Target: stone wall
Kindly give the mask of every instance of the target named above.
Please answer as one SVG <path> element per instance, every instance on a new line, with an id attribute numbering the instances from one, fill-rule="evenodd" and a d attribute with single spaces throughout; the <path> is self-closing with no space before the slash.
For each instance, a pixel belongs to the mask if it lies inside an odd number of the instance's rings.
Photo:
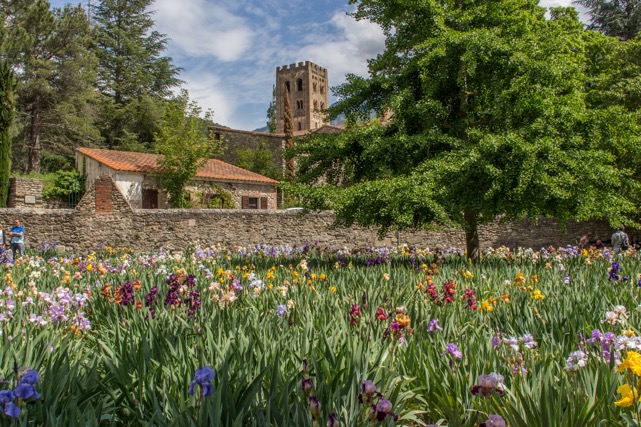
<path id="1" fill-rule="evenodd" d="M 270 151 L 273 153 L 273 161 L 276 166 L 284 170 L 283 152 L 285 144 L 285 134 L 275 134 L 237 130 L 223 127 L 211 126 L 210 130 L 216 139 L 221 139 L 227 147 L 223 155 L 218 158 L 225 162 L 237 165 L 238 160 L 237 149 L 255 149 L 259 148 L 261 143 L 265 142 Z"/>
<path id="2" fill-rule="evenodd" d="M 12 208 L 21 207 L 41 208 L 44 206 L 42 194 L 43 186 L 42 181 L 38 179 L 16 178 L 11 178 L 10 180 L 9 197 L 7 206 Z"/>
<path id="3" fill-rule="evenodd" d="M 163 246 L 182 248 L 195 245 L 231 244 L 244 245 L 265 243 L 274 245 L 318 242 L 322 245 L 337 248 L 347 247 L 351 248 L 397 244 L 397 233 L 392 233 L 379 240 L 375 230 L 357 227 L 335 229 L 331 227 L 334 216 L 329 211 L 301 216 L 297 212 L 266 210 L 227 210 L 205 209 L 181 210 L 177 209 L 149 210 L 132 209 L 117 188 L 106 177 L 98 181 L 98 192 L 93 184 L 75 210 L 9 208 L 0 210 L 0 224 L 8 228 L 16 217 L 26 227 L 27 245 L 32 246 L 44 241 L 58 243 L 81 251 L 102 244 L 113 246 L 124 245 L 142 250 L 151 250 Z M 527 221 L 504 224 L 495 223 L 481 228 L 480 235 L 482 246 L 534 247 L 559 246 L 577 242 L 584 233 L 592 239 L 608 239 L 613 232 L 607 224 L 599 222 L 581 223 L 569 222 L 563 230 L 555 219 L 541 219 L 537 225 Z M 401 243 L 433 248 L 464 247 L 464 232 L 456 229 L 446 229 L 437 231 L 400 232 Z"/>

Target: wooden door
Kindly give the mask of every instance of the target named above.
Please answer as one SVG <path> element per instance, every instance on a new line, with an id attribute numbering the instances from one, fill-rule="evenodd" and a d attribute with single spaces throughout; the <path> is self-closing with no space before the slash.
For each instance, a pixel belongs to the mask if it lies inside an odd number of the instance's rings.
<path id="1" fill-rule="evenodd" d="M 152 189 L 142 189 L 142 209 L 158 209 L 158 190 Z"/>

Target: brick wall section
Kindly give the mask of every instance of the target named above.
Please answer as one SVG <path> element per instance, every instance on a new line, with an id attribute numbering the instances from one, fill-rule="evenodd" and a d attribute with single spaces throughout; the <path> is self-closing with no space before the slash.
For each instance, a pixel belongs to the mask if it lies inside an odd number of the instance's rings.
<path id="1" fill-rule="evenodd" d="M 106 176 L 102 176 L 95 180 L 95 209 L 96 213 L 111 213 L 113 209 L 112 192 L 114 187 L 113 182 L 110 177 Z"/>
<path id="2" fill-rule="evenodd" d="M 396 245 L 397 233 L 391 233 L 379 241 L 375 230 L 357 227 L 348 228 L 331 228 L 334 217 L 329 211 L 302 216 L 294 212 L 270 210 L 165 209 L 161 210 L 133 210 L 115 186 L 111 186 L 112 211 L 108 213 L 96 213 L 96 186 L 92 185 L 75 210 L 67 209 L 35 209 L 15 208 L 0 209 L 0 224 L 8 228 L 16 217 L 26 226 L 28 247 L 44 241 L 55 242 L 79 250 L 95 247 L 101 243 L 114 246 L 124 245 L 141 250 L 152 250 L 164 246 L 182 248 L 197 245 L 231 244 L 244 245 L 265 243 L 274 245 L 316 242 L 334 248 L 368 247 L 374 245 Z M 483 248 L 500 246 L 537 248 L 577 243 L 582 234 L 588 234 L 591 239 L 609 239 L 613 231 L 605 222 L 569 223 L 562 229 L 554 219 L 542 219 L 536 225 L 527 220 L 505 224 L 495 223 L 481 227 L 480 234 Z M 464 233 L 457 229 L 444 229 L 439 231 L 401 232 L 401 242 L 434 249 L 464 246 Z"/>
<path id="3" fill-rule="evenodd" d="M 42 195 L 43 187 L 42 181 L 38 179 L 16 178 L 10 178 L 9 198 L 6 206 L 14 208 L 16 207 L 43 208 L 43 199 Z"/>

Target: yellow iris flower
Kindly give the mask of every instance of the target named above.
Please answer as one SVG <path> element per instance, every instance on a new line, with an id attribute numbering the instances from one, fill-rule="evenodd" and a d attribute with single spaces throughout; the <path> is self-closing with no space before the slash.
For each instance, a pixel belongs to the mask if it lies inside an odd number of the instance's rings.
<path id="1" fill-rule="evenodd" d="M 619 386 L 617 390 L 618 393 L 621 394 L 621 399 L 615 402 L 615 406 L 626 407 L 631 407 L 634 403 L 635 395 L 638 395 L 637 391 L 632 389 L 629 384 L 624 384 Z"/>
<path id="2" fill-rule="evenodd" d="M 625 369 L 629 369 L 638 376 L 641 376 L 641 354 L 630 350 L 627 354 L 626 359 L 618 366 L 617 370 L 622 373 Z"/>

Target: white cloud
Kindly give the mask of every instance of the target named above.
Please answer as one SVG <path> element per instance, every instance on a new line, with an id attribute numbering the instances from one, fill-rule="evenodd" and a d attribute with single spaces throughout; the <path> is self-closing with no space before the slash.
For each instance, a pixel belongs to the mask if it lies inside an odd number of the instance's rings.
<path id="1" fill-rule="evenodd" d="M 154 3 L 156 27 L 162 33 L 168 34 L 172 41 L 171 45 L 172 49 L 191 56 L 206 57 L 210 56 L 222 61 L 234 61 L 242 57 L 250 46 L 254 35 L 253 31 L 243 18 L 233 14 L 218 4 L 212 4 L 202 0 L 189 0 L 189 7 L 183 1 L 169 0 L 158 0 Z"/>
<path id="2" fill-rule="evenodd" d="M 345 74 L 350 73 L 366 76 L 368 71 L 367 60 L 384 51 L 385 45 L 385 37 L 379 26 L 369 21 L 358 21 L 343 12 L 338 12 L 333 15 L 324 33 L 314 33 L 312 37 L 307 38 L 308 43 L 299 48 L 297 53 L 298 61 L 310 60 L 328 69 L 330 76 L 330 85 L 334 86 L 345 81 Z"/>
<path id="3" fill-rule="evenodd" d="M 184 86 L 188 91 L 191 99 L 196 101 L 205 110 L 210 109 L 214 111 L 214 121 L 223 124 L 230 123 L 233 119 L 234 112 L 237 106 L 236 99 L 233 94 L 226 90 L 223 81 L 217 76 L 211 73 L 201 72 L 204 70 L 194 69 L 182 73 L 182 77 L 186 82 Z"/>
<path id="4" fill-rule="evenodd" d="M 589 21 L 589 17 L 587 13 L 587 9 L 582 6 L 574 4 L 574 0 L 540 0 L 539 5 L 548 9 L 552 7 L 575 7 L 579 12 L 580 18 L 582 22 L 586 23 Z"/>

